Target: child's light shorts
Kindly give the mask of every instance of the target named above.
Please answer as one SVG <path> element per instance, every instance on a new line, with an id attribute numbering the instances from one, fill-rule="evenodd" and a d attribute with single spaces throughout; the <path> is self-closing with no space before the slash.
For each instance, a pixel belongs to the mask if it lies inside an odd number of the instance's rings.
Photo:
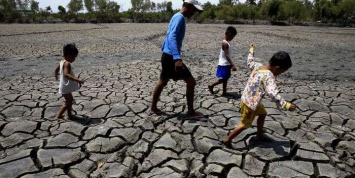
<path id="1" fill-rule="evenodd" d="M 255 111 L 248 107 L 245 103 L 241 102 L 240 101 L 241 115 L 241 124 L 244 125 L 245 128 L 249 128 L 252 124 L 253 121 L 256 116 L 261 115 L 266 115 L 267 113 L 262 103 L 259 103 Z"/>

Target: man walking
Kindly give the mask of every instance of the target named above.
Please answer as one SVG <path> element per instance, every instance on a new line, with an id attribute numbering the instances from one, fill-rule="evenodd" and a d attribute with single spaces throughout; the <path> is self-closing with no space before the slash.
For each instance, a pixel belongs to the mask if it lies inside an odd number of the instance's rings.
<path id="1" fill-rule="evenodd" d="M 203 119 L 203 115 L 196 113 L 193 106 L 194 100 L 194 91 L 196 83 L 188 68 L 186 67 L 181 58 L 181 52 L 182 42 L 184 38 L 185 34 L 186 26 L 185 18 L 189 18 L 195 14 L 195 12 L 203 10 L 196 0 L 184 0 L 181 10 L 172 17 L 169 24 L 168 29 L 165 40 L 163 44 L 161 49 L 163 53 L 161 59 L 162 66 L 162 70 L 160 75 L 160 79 L 157 84 L 154 90 L 152 103 L 150 111 L 158 116 L 164 113 L 161 110 L 157 108 L 157 103 L 163 89 L 168 83 L 169 79 L 173 79 L 175 81 L 180 80 L 184 80 L 186 83 L 186 94 L 188 110 L 187 114 L 192 118 L 198 120 Z"/>

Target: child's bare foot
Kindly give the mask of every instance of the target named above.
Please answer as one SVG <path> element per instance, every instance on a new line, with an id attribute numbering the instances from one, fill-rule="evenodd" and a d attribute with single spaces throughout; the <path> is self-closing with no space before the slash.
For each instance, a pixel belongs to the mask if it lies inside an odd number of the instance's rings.
<path id="1" fill-rule="evenodd" d="M 233 149 L 233 147 L 231 143 L 231 141 L 227 141 L 225 138 L 222 142 L 227 148 L 232 149 Z"/>
<path id="2" fill-rule="evenodd" d="M 194 113 L 188 113 L 189 118 L 194 119 L 192 120 L 205 121 L 203 122 L 207 121 L 205 117 L 203 116 L 205 115 L 201 115 L 203 114 L 196 112 L 192 112 Z"/>
<path id="3" fill-rule="evenodd" d="M 210 93 L 213 94 L 214 94 L 213 89 L 213 87 L 209 85 L 208 88 Z"/>
<path id="4" fill-rule="evenodd" d="M 149 115 L 154 114 L 160 116 L 160 115 L 164 115 L 166 113 L 157 108 L 151 109 L 153 108 L 151 108 L 147 110 L 147 114 Z"/>
<path id="5" fill-rule="evenodd" d="M 275 141 L 273 139 L 268 136 L 264 134 L 258 136 L 257 135 L 255 139 L 256 141 L 265 142 L 270 142 Z"/>

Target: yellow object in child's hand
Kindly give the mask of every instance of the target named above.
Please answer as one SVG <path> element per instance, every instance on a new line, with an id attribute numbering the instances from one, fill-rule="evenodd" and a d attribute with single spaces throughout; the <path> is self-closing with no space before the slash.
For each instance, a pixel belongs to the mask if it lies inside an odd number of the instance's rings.
<path id="1" fill-rule="evenodd" d="M 252 43 L 249 47 L 249 51 L 250 53 L 254 53 L 254 45 Z"/>

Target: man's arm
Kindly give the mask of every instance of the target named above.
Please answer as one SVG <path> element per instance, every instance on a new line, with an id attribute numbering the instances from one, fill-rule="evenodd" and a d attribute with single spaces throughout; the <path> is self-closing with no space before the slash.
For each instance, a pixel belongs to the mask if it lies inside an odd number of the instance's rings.
<path id="1" fill-rule="evenodd" d="M 174 60 L 178 60 L 181 59 L 180 51 L 179 50 L 178 45 L 177 38 L 185 22 L 184 17 L 181 17 L 179 16 L 175 18 L 171 23 L 170 31 L 167 37 L 169 42 L 169 49 L 171 50 L 172 54 Z"/>

